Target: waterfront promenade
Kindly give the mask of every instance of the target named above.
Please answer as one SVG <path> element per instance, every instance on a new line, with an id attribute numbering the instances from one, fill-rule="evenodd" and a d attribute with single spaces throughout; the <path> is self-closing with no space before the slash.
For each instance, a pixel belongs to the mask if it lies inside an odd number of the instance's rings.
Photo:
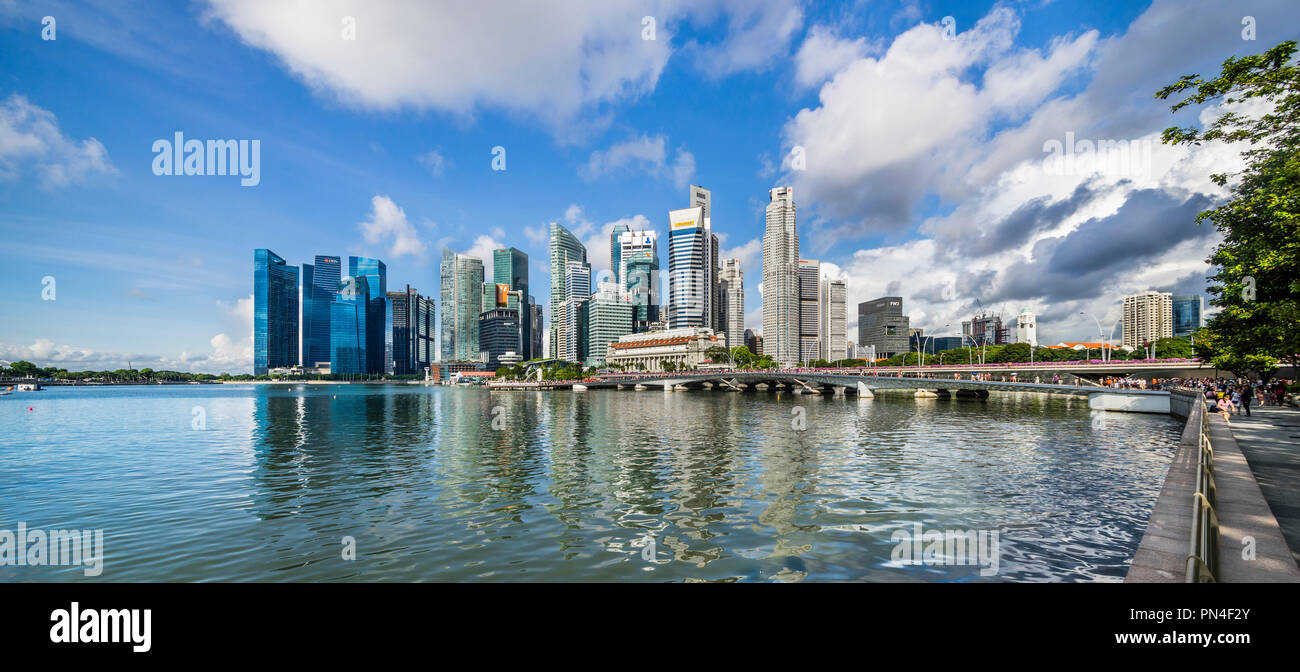
<path id="1" fill-rule="evenodd" d="M 1300 564 L 1300 408 L 1268 406 L 1252 408 L 1252 414 L 1249 418 L 1243 414 L 1232 417 L 1231 432 L 1247 461 L 1270 508 L 1280 526 L 1294 560 Z"/>

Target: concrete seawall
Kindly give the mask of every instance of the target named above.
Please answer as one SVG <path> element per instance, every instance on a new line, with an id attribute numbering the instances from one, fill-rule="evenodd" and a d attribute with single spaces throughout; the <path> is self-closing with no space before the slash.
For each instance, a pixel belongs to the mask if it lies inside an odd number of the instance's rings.
<path id="1" fill-rule="evenodd" d="M 1220 524 L 1219 565 L 1215 570 L 1217 581 L 1225 583 L 1258 582 L 1300 582 L 1300 571 L 1292 557 L 1280 527 L 1267 503 L 1250 467 L 1222 417 L 1210 413 L 1210 438 L 1214 456 L 1213 478 L 1217 487 L 1216 513 Z M 1191 546 L 1193 508 L 1201 429 L 1205 411 L 1194 392 L 1175 391 L 1171 396 L 1171 414 L 1188 419 L 1170 468 L 1124 582 L 1180 583 L 1186 581 L 1186 565 Z"/>

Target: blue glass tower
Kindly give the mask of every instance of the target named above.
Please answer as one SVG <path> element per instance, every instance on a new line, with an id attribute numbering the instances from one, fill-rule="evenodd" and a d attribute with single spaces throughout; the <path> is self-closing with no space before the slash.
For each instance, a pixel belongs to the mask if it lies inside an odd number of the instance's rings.
<path id="1" fill-rule="evenodd" d="M 371 302 L 368 280 L 364 277 L 346 277 L 340 282 L 330 307 L 331 374 L 356 374 L 367 373 L 367 347 L 370 324 L 376 320 L 368 319 Z"/>
<path id="2" fill-rule="evenodd" d="M 331 320 L 331 307 L 338 289 L 342 274 L 340 258 L 336 256 L 325 256 L 317 255 L 314 265 L 304 264 L 302 280 L 303 305 L 302 316 L 302 364 L 309 367 L 332 359 L 330 330 Z"/>
<path id="3" fill-rule="evenodd" d="M 363 350 L 363 373 L 380 374 L 385 372 L 388 358 L 386 351 L 392 347 L 388 340 L 392 331 L 385 327 L 388 319 L 387 300 L 386 265 L 378 259 L 350 256 L 348 268 L 349 274 L 361 286 L 360 279 L 365 279 L 367 307 L 365 311 L 365 346 Z"/>
<path id="4" fill-rule="evenodd" d="M 299 337 L 298 267 L 287 265 L 284 259 L 268 249 L 256 249 L 254 255 L 254 375 L 266 375 L 270 368 L 298 365 Z"/>

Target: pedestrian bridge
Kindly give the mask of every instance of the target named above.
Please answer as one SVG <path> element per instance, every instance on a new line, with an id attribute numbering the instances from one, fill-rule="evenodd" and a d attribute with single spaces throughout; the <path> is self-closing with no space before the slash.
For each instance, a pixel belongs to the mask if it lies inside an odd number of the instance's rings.
<path id="1" fill-rule="evenodd" d="M 1168 391 L 1111 389 L 1092 385 L 1075 385 L 997 380 L 973 380 L 966 378 L 901 377 L 897 375 L 867 375 L 846 372 L 804 371 L 719 371 L 670 374 L 616 374 L 588 380 L 574 386 L 575 391 L 599 389 L 685 391 L 690 390 L 784 392 L 799 394 L 857 395 L 869 399 L 878 390 L 909 390 L 916 398 L 961 397 L 987 397 L 992 392 L 1028 392 L 1088 396 L 1090 408 L 1101 410 L 1170 413 L 1170 396 Z"/>

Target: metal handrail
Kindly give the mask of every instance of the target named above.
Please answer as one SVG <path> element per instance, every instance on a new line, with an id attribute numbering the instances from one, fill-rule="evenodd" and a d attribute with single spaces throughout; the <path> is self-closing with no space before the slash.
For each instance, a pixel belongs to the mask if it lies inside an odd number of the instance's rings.
<path id="1" fill-rule="evenodd" d="M 1218 552 L 1220 530 L 1214 506 L 1217 500 L 1217 491 L 1213 476 L 1213 448 L 1209 436 L 1208 410 L 1204 397 L 1199 400 L 1202 422 L 1198 438 L 1196 488 L 1193 498 L 1192 525 L 1189 552 L 1186 563 L 1186 583 L 1206 583 L 1217 582 L 1216 573 L 1219 569 Z"/>

